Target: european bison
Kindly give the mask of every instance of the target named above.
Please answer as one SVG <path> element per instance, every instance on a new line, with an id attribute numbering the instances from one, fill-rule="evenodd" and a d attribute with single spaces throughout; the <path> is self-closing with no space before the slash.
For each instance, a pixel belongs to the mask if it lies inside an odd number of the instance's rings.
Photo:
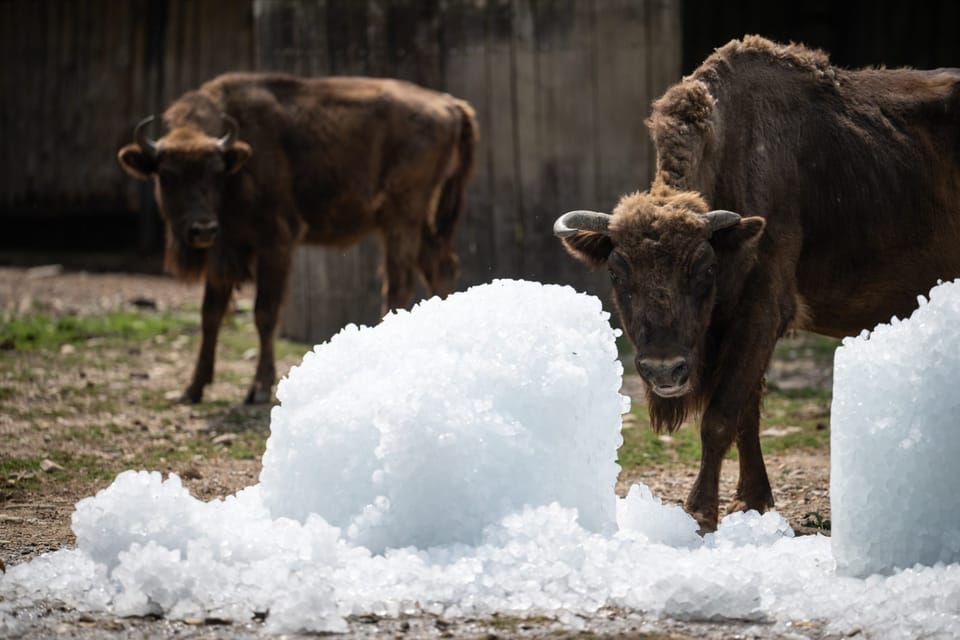
<path id="1" fill-rule="evenodd" d="M 960 276 L 960 69 L 843 69 L 832 66 L 824 53 L 797 45 L 779 45 L 756 36 L 728 43 L 655 102 L 648 123 L 657 153 L 657 171 L 649 191 L 624 196 L 611 214 L 575 211 L 560 217 L 553 228 L 573 256 L 591 265 L 608 267 L 620 320 L 637 350 L 636 367 L 646 383 L 649 413 L 655 429 L 675 430 L 690 412 L 701 414 L 701 469 L 684 506 L 706 531 L 717 527 L 718 485 L 722 459 L 734 442 L 739 450 L 740 475 L 732 510 L 772 508 L 774 501 L 761 453 L 758 427 L 763 378 L 777 339 L 794 327 L 837 337 L 851 335 L 914 310 L 917 296 L 941 280 Z"/>
<path id="2" fill-rule="evenodd" d="M 134 133 L 135 142 L 117 153 L 121 166 L 134 177 L 154 180 L 155 197 L 166 228 L 166 267 L 181 278 L 206 278 L 202 307 L 202 341 L 193 377 L 183 396 L 184 401 L 200 402 L 205 385 L 212 381 L 217 334 L 234 288 L 245 280 L 256 280 L 255 320 L 261 346 L 256 372 L 245 402 L 268 402 L 275 379 L 273 336 L 287 285 L 293 248 L 299 241 L 343 247 L 376 230 L 382 238 L 385 256 L 383 311 L 410 304 L 418 270 L 434 294 L 445 295 L 452 291 L 458 274 L 454 234 L 468 181 L 473 171 L 478 131 L 473 109 L 464 101 L 398 80 L 336 77 L 304 79 L 282 74 L 233 73 L 220 76 L 177 99 L 163 114 L 169 132 L 153 141 L 145 131 L 153 117 L 141 121 Z"/>

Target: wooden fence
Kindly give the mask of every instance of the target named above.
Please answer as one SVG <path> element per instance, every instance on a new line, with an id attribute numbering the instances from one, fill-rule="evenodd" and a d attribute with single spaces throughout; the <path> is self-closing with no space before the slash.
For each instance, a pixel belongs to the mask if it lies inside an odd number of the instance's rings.
<path id="1" fill-rule="evenodd" d="M 458 239 L 462 267 L 461 288 L 506 276 L 566 284 L 603 294 L 606 279 L 573 262 L 550 232 L 556 215 L 573 208 L 611 209 L 621 194 L 646 187 L 653 170 L 653 153 L 644 123 L 651 101 L 680 76 L 680 3 L 666 0 L 368 0 L 254 0 L 256 62 L 258 68 L 309 74 L 396 76 L 467 99 L 477 109 L 481 131 L 478 171 L 469 191 L 467 208 Z M 314 342 L 326 339 L 347 322 L 371 324 L 378 320 L 379 284 L 375 275 L 379 248 L 374 239 L 343 253 L 303 247 L 296 257 L 294 279 L 283 326 L 285 335 Z"/>

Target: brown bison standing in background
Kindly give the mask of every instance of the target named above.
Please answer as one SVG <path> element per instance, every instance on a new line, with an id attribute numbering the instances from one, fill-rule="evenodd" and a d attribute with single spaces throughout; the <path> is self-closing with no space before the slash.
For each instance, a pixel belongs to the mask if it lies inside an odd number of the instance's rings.
<path id="1" fill-rule="evenodd" d="M 276 377 L 273 344 L 280 309 L 286 290 L 294 245 L 300 242 L 346 247 L 375 229 L 383 239 L 384 260 L 383 312 L 410 304 L 419 270 L 435 295 L 450 294 L 458 274 L 454 234 L 468 181 L 473 173 L 477 126 L 472 108 L 464 101 L 397 80 L 341 77 L 302 79 L 287 75 L 234 73 L 220 76 L 176 100 L 163 115 L 169 133 L 154 141 L 145 133 L 151 117 L 139 124 L 134 135 L 136 142 L 119 150 L 118 158 L 125 171 L 140 179 L 154 178 L 156 203 L 166 224 L 166 266 L 182 278 L 205 278 L 202 312 L 202 340 L 193 378 L 183 395 L 185 401 L 198 402 L 213 377 L 216 338 L 234 288 L 245 280 L 256 280 L 255 321 L 261 343 L 256 373 L 246 398 L 247 403 L 268 402 Z"/>
<path id="2" fill-rule="evenodd" d="M 676 429 L 689 412 L 701 412 L 701 469 L 684 506 L 706 530 L 717 527 L 719 470 L 725 453 L 735 442 L 739 452 L 740 478 L 731 510 L 768 510 L 774 503 L 760 448 L 759 419 L 763 377 L 777 340 L 790 328 L 806 329 L 836 337 L 851 335 L 912 311 L 917 297 L 941 280 L 960 276 L 960 68 L 925 71 L 902 69 L 845 70 L 831 66 L 823 52 L 751 37 L 725 45 L 655 103 L 648 123 L 657 152 L 657 174 L 649 191 L 625 196 L 611 214 L 575 211 L 558 218 L 554 230 L 571 254 L 589 264 L 608 267 L 622 323 L 637 350 L 636 368 L 646 382 L 648 407 L 655 429 Z"/>

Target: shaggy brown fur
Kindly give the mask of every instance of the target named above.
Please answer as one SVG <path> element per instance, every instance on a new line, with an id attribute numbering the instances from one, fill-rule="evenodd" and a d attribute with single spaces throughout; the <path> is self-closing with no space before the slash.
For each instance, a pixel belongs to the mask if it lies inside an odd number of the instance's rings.
<path id="1" fill-rule="evenodd" d="M 738 445 L 741 477 L 732 509 L 769 509 L 774 503 L 759 445 L 759 412 L 764 373 L 777 340 L 789 328 L 802 328 L 834 336 L 851 335 L 912 311 L 918 296 L 937 283 L 960 275 L 960 70 L 844 69 L 833 67 L 823 52 L 749 36 L 718 49 L 700 67 L 657 100 L 647 121 L 657 152 L 657 173 L 650 191 L 625 197 L 613 212 L 608 234 L 582 231 L 563 240 L 574 257 L 612 270 L 614 295 L 624 327 L 637 347 L 638 360 L 654 357 L 657 363 L 688 361 L 690 385 L 681 397 L 659 397 L 650 382 L 647 398 L 654 427 L 674 430 L 689 413 L 700 413 L 703 450 L 700 472 L 685 505 L 706 530 L 717 526 L 719 469 L 729 446 Z M 700 215 L 709 208 L 736 211 L 743 216 L 738 225 L 709 233 Z"/>
<path id="2" fill-rule="evenodd" d="M 255 318 L 260 338 L 260 357 L 247 402 L 268 402 L 275 378 L 273 337 L 289 274 L 293 247 L 300 242 L 346 247 L 374 230 L 383 238 L 384 254 L 383 312 L 410 304 L 418 272 L 436 295 L 452 292 L 459 271 L 454 236 L 466 188 L 474 169 L 478 131 L 473 109 L 464 101 L 397 80 L 341 77 L 305 79 L 283 74 L 232 73 L 217 77 L 173 102 L 163 116 L 169 132 L 157 141 L 156 152 L 132 143 L 118 152 L 122 167 L 137 178 L 154 180 L 156 199 L 166 227 L 168 269 L 182 278 L 204 278 L 203 338 L 193 378 L 184 395 L 185 401 L 198 402 L 211 379 L 217 333 L 233 289 L 244 280 L 256 280 Z M 238 122 L 239 139 L 225 145 L 217 142 L 227 125 L 223 113 Z"/>

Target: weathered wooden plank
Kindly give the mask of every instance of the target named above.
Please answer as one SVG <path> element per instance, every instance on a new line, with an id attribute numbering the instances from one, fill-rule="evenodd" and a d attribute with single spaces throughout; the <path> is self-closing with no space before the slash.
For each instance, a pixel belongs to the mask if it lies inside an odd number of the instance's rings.
<path id="1" fill-rule="evenodd" d="M 670 86 L 679 81 L 681 77 L 682 48 L 679 36 L 680 31 L 681 15 L 679 4 L 668 0 L 647 0 L 648 8 L 648 56 L 650 63 L 647 67 L 646 76 L 649 96 L 654 100 L 663 94 Z M 649 156 L 650 167 L 655 167 L 655 152 L 651 144 L 649 148 Z M 650 113 L 648 104 L 644 117 Z"/>
<path id="2" fill-rule="evenodd" d="M 597 45 L 596 90 L 595 97 L 597 110 L 600 115 L 597 133 L 597 201 L 585 205 L 604 211 L 610 211 L 621 195 L 634 190 L 646 188 L 652 175 L 650 161 L 650 139 L 644 121 L 648 114 L 651 101 L 648 84 L 644 78 L 649 68 L 658 64 L 657 54 L 649 46 L 646 26 L 647 18 L 647 3 L 630 0 L 609 0 L 596 10 L 595 39 Z"/>
<path id="3" fill-rule="evenodd" d="M 468 189 L 467 206 L 461 219 L 456 243 L 461 264 L 460 288 L 490 280 L 494 273 L 505 273 L 494 250 L 493 233 L 498 220 L 493 205 L 497 192 L 491 181 L 491 152 L 498 145 L 491 120 L 496 112 L 495 97 L 488 84 L 489 74 L 487 64 L 488 48 L 492 45 L 487 36 L 485 8 L 472 2 L 455 2 L 448 5 L 440 18 L 445 47 L 443 89 L 471 103 L 476 109 L 481 138 L 476 155 L 477 171 Z"/>
<path id="4" fill-rule="evenodd" d="M 534 148 L 524 148 L 522 153 L 534 155 L 535 174 L 525 176 L 525 198 L 528 227 L 524 244 L 525 259 L 524 276 L 545 282 L 567 282 L 583 288 L 589 280 L 589 274 L 572 263 L 552 236 L 552 223 L 563 210 L 581 207 L 596 200 L 595 163 L 595 130 L 598 122 L 592 98 L 594 61 L 592 23 L 594 3 L 570 1 L 532 4 L 534 71 L 534 87 L 533 104 L 526 113 L 533 116 L 531 125 L 536 129 Z"/>
<path id="5" fill-rule="evenodd" d="M 540 117 L 539 71 L 535 22 L 531 3 L 526 1 L 514 1 L 513 8 L 511 50 L 513 73 L 513 100 L 510 113 L 515 133 L 513 144 L 513 160 L 518 204 L 517 229 L 519 240 L 519 277 L 531 277 L 539 257 L 533 254 L 530 244 L 530 235 L 540 231 L 533 226 L 533 218 L 540 206 L 540 199 L 542 172 L 540 145 L 541 129 L 537 126 Z"/>
<path id="6" fill-rule="evenodd" d="M 522 259 L 524 238 L 528 231 L 521 202 L 520 182 L 517 178 L 519 164 L 517 147 L 516 96 L 516 77 L 513 35 L 515 17 L 512 2 L 503 1 L 487 5 L 487 34 L 485 93 L 484 102 L 477 106 L 487 113 L 482 133 L 486 140 L 484 169 L 490 194 L 488 207 L 480 211 L 487 215 L 480 219 L 484 225 L 489 225 L 492 232 L 492 268 L 485 271 L 483 281 L 496 277 L 522 277 Z"/>

